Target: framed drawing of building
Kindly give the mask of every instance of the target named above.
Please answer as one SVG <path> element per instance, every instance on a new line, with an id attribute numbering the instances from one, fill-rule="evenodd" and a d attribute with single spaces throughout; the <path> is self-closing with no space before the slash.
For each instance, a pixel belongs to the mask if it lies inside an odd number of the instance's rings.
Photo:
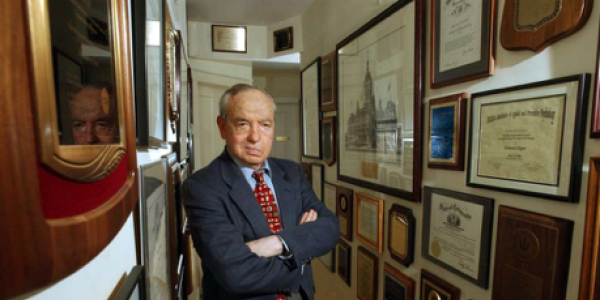
<path id="1" fill-rule="evenodd" d="M 421 124 L 423 88 L 424 48 L 424 0 L 400 0 L 345 39 L 337 45 L 338 123 L 338 179 L 347 182 L 413 201 L 420 201 L 421 179 Z"/>

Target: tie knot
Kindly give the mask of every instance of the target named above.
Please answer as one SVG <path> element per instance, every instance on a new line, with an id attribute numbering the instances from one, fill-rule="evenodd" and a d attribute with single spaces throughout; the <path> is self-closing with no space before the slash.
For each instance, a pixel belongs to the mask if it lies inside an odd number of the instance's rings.
<path id="1" fill-rule="evenodd" d="M 253 171 L 252 177 L 259 183 L 264 183 L 263 172 L 259 171 L 255 171 L 254 173 Z"/>

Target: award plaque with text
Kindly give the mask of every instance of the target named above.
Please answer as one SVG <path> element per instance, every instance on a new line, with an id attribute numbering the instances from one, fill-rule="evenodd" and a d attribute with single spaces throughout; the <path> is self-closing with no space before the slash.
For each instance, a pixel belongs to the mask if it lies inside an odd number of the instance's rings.
<path id="1" fill-rule="evenodd" d="M 391 257 L 406 266 L 408 266 L 414 261 L 414 240 L 416 221 L 411 209 L 394 203 L 389 211 L 388 247 Z"/>
<path id="2" fill-rule="evenodd" d="M 377 300 L 378 282 L 378 277 L 379 261 L 377 256 L 364 248 L 364 247 L 358 246 L 357 263 L 357 298 L 361 300 Z"/>
<path id="3" fill-rule="evenodd" d="M 384 268 L 384 300 L 414 300 L 415 285 L 415 281 L 406 275 L 401 272 L 397 270 L 387 263 L 385 263 Z"/>
<path id="4" fill-rule="evenodd" d="M 353 190 L 339 186 L 338 185 L 336 200 L 337 198 L 336 210 L 336 214 L 339 219 L 340 227 L 340 236 L 351 242 L 353 238 Z"/>
<path id="5" fill-rule="evenodd" d="M 573 221 L 521 210 L 500 205 L 498 219 L 498 227 L 492 300 L 554 300 L 565 299 L 566 295 L 567 283 L 573 226 Z"/>
<path id="6" fill-rule="evenodd" d="M 464 171 L 464 155 L 465 151 L 464 147 L 465 137 L 466 109 L 467 105 L 466 100 L 468 97 L 466 93 L 460 93 L 436 99 L 429 100 L 429 115 L 427 143 L 428 154 L 427 159 L 429 168 L 437 168 L 460 171 Z"/>
<path id="7" fill-rule="evenodd" d="M 371 247 L 371 248 L 379 253 L 383 253 L 383 209 L 384 203 L 382 199 L 375 198 L 363 193 L 357 193 L 356 201 L 357 203 L 357 212 L 356 219 L 357 235 L 358 239 Z"/>
<path id="8" fill-rule="evenodd" d="M 338 248 L 337 259 L 337 273 L 344 281 L 348 286 L 351 286 L 351 267 L 352 247 L 344 241 L 340 239 L 337 248 Z"/>
<path id="9" fill-rule="evenodd" d="M 460 300 L 460 289 L 454 286 L 429 272 L 422 268 L 421 273 L 421 287 L 420 300 Z"/>

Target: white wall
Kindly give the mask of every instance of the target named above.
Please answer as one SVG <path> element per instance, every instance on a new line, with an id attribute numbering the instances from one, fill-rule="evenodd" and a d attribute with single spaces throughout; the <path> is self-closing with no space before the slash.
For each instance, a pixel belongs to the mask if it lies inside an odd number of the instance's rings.
<path id="1" fill-rule="evenodd" d="M 491 254 L 490 287 L 484 290 L 429 261 L 421 257 L 422 212 L 420 204 L 407 201 L 343 182 L 337 181 L 337 166 L 326 167 L 326 181 L 352 188 L 355 192 L 365 192 L 385 200 L 384 253 L 379 255 L 379 299 L 383 299 L 383 263 L 388 262 L 420 284 L 420 270 L 423 268 L 436 274 L 461 289 L 461 299 L 475 299 L 482 300 L 491 299 L 496 241 L 498 205 L 503 205 L 563 218 L 574 221 L 573 241 L 571 248 L 570 265 L 566 299 L 577 299 L 579 284 L 587 190 L 588 170 L 588 161 L 590 157 L 600 155 L 600 141 L 587 138 L 585 150 L 580 203 L 562 203 L 541 198 L 535 198 L 466 186 L 466 172 L 440 170 L 427 168 L 427 162 L 423 161 L 423 185 L 448 189 L 495 199 L 495 213 Z M 425 103 L 432 99 L 460 92 L 474 93 L 575 74 L 595 72 L 600 8 L 596 5 L 587 24 L 578 32 L 554 44 L 540 53 L 536 54 L 530 51 L 506 51 L 500 44 L 497 35 L 496 52 L 496 70 L 494 76 L 433 90 L 429 88 L 429 78 L 426 79 Z M 302 16 L 303 32 L 308 33 L 304 37 L 304 50 L 301 55 L 301 65 L 304 67 L 316 58 L 335 50 L 335 45 L 390 5 L 389 1 L 385 4 L 379 6 L 377 1 L 349 0 L 317 0 Z M 395 203 L 411 208 L 417 219 L 415 254 L 415 261 L 410 267 L 406 268 L 391 258 L 387 249 L 388 209 Z M 353 248 L 352 261 L 352 287 L 347 287 L 336 274 L 321 274 L 317 276 L 322 281 L 317 283 L 317 290 L 333 286 L 342 291 L 328 292 L 328 299 L 345 299 L 350 295 L 356 295 L 356 260 L 357 246 L 362 244 L 355 239 L 351 244 Z M 426 61 L 429 63 L 430 22 L 429 17 L 432 1 L 427 1 L 427 44 Z M 498 20 L 502 19 L 502 10 L 505 0 L 498 0 Z M 586 137 L 589 137 L 591 98 L 586 121 L 587 126 Z M 419 299 L 419 288 L 416 288 L 415 299 Z M 428 124 L 428 119 L 425 114 L 422 124 Z M 336 115 L 333 111 L 324 116 Z M 425 68 L 429 77 L 429 65 Z M 315 161 L 304 157 L 303 161 Z M 496 25 L 499 33 L 500 21 Z M 423 157 L 427 156 L 423 147 Z"/>

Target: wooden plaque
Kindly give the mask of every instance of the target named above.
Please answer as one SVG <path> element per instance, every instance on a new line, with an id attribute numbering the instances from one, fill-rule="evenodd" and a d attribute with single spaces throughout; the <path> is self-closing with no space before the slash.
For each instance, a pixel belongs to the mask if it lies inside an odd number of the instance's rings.
<path id="1" fill-rule="evenodd" d="M 338 186 L 336 194 L 336 215 L 338 216 L 340 224 L 340 233 L 342 237 L 351 242 L 353 238 L 353 190 L 346 188 Z"/>
<path id="2" fill-rule="evenodd" d="M 357 298 L 361 300 L 377 300 L 378 282 L 378 257 L 363 247 L 359 246 L 358 248 L 357 261 Z"/>
<path id="3" fill-rule="evenodd" d="M 341 239 L 338 244 L 337 265 L 337 273 L 344 281 L 348 286 L 351 286 L 351 267 L 352 247 Z"/>
<path id="4" fill-rule="evenodd" d="M 498 220 L 498 227 L 492 300 L 554 300 L 565 299 L 566 293 L 573 225 L 573 221 L 558 218 L 534 213 L 504 206 L 500 206 Z"/>
<path id="5" fill-rule="evenodd" d="M 600 229 L 597 224 L 600 210 L 599 202 L 598 202 L 600 183 L 600 157 L 591 157 L 589 164 L 589 177 L 587 201 L 587 206 L 584 231 L 584 236 L 579 293 L 579 300 L 594 300 L 600 298 L 600 279 L 598 272 L 598 263 L 600 256 L 598 250 L 598 246 L 600 242 Z"/>
<path id="6" fill-rule="evenodd" d="M 416 222 L 411 209 L 395 204 L 393 204 L 389 212 L 388 246 L 391 257 L 406 266 L 408 266 L 414 261 L 414 246 L 415 224 Z"/>
<path id="7" fill-rule="evenodd" d="M 389 300 L 414 300 L 415 285 L 415 281 L 406 275 L 401 272 L 397 270 L 387 263 L 385 263 L 384 268 L 384 299 Z"/>
<path id="8" fill-rule="evenodd" d="M 460 300 L 460 289 L 454 286 L 429 272 L 422 268 L 421 277 L 421 289 L 420 300 Z"/>

